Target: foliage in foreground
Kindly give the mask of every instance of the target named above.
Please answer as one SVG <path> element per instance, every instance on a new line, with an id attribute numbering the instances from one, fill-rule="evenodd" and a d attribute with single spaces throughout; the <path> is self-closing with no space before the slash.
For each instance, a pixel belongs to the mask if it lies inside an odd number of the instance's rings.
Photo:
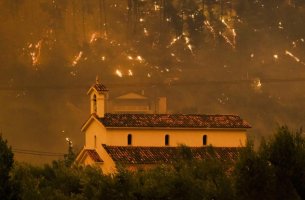
<path id="1" fill-rule="evenodd" d="M 0 170 L 1 178 L 6 177 L 6 182 L 1 181 L 1 188 L 9 188 L 1 199 L 57 199 L 61 200 L 72 199 L 80 200 L 93 199 L 163 199 L 250 199 L 305 199 L 305 140 L 301 130 L 294 132 L 285 127 L 280 127 L 272 138 L 262 142 L 259 148 L 256 152 L 251 143 L 241 150 L 239 160 L 235 163 L 222 162 L 215 159 L 200 161 L 192 159 L 188 147 L 181 147 L 181 159 L 170 166 L 162 165 L 149 170 L 140 170 L 133 172 L 120 168 L 116 175 L 103 175 L 99 169 L 92 167 L 68 166 L 66 161 L 55 161 L 51 164 L 39 167 L 18 163 L 12 165 L 13 159 L 1 159 L 0 164 L 9 170 Z M 0 156 L 11 158 L 11 149 L 7 147 L 6 141 L 0 138 Z"/>
<path id="2" fill-rule="evenodd" d="M 20 199 L 116 199 L 211 199 L 215 198 L 220 199 L 229 199 L 233 198 L 233 194 L 232 185 L 230 177 L 226 175 L 227 166 L 215 160 L 205 161 L 183 160 L 176 163 L 172 166 L 160 166 L 150 170 L 141 170 L 133 172 L 122 169 L 121 167 L 116 175 L 103 175 L 101 171 L 97 168 L 89 167 L 84 168 L 76 166 L 72 167 L 67 167 L 64 162 L 58 161 L 42 167 L 36 167 L 26 164 L 17 163 L 12 171 L 11 179 L 16 187 L 15 191 Z"/>
<path id="3" fill-rule="evenodd" d="M 12 193 L 12 189 L 11 184 L 9 180 L 10 179 L 9 174 L 11 169 L 12 169 L 14 161 L 13 158 L 13 154 L 11 148 L 7 146 L 7 141 L 3 139 L 1 133 L 0 134 L 0 199 L 8 199 L 13 198 Z"/>
<path id="4" fill-rule="evenodd" d="M 240 199 L 305 199 L 305 139 L 301 129 L 295 132 L 291 131 L 285 126 L 278 128 L 277 133 L 267 141 L 262 141 L 257 152 L 253 150 L 253 146 L 249 143 L 241 152 L 239 161 L 235 164 L 234 184 L 235 182 L 236 196 Z"/>

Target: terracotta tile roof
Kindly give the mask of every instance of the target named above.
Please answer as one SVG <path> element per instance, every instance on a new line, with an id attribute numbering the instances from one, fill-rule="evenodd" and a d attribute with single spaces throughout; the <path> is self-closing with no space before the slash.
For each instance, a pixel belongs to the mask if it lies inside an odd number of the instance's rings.
<path id="1" fill-rule="evenodd" d="M 206 115 L 184 114 L 106 114 L 104 118 L 98 119 L 107 127 L 152 127 L 175 128 L 252 128 L 249 124 L 238 116 L 236 115 Z"/>
<path id="2" fill-rule="evenodd" d="M 105 85 L 104 85 L 100 83 L 97 83 L 92 86 L 99 92 L 101 92 L 108 91 L 108 90 Z"/>
<path id="3" fill-rule="evenodd" d="M 89 153 L 88 154 L 93 161 L 96 162 L 103 162 L 103 161 L 100 157 L 98 153 L 94 150 L 90 149 L 87 149 L 85 153 Z"/>
<path id="4" fill-rule="evenodd" d="M 102 145 L 115 162 L 123 164 L 160 164 L 164 163 L 166 164 L 174 162 L 176 160 L 178 160 L 181 155 L 181 147 L 141 147 L 119 146 L 112 146 Z M 193 158 L 200 160 L 209 159 L 215 157 L 222 161 L 236 161 L 238 157 L 240 148 L 234 147 L 216 147 L 212 148 L 208 147 L 188 147 L 191 151 Z"/>

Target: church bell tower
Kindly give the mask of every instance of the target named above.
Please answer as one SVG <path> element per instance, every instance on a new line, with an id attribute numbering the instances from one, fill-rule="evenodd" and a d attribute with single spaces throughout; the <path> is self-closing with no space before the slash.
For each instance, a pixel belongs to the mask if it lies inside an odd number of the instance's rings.
<path id="1" fill-rule="evenodd" d="M 102 118 L 104 117 L 106 108 L 106 101 L 108 97 L 108 89 L 104 85 L 100 83 L 98 77 L 96 79 L 96 83 L 88 90 L 87 94 L 89 95 L 90 99 L 90 112 L 91 114 L 95 114 L 97 117 Z"/>

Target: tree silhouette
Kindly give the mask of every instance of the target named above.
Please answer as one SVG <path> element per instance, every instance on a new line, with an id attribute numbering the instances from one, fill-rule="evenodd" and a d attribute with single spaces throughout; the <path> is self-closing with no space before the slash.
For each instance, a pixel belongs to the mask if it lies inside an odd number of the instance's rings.
<path id="1" fill-rule="evenodd" d="M 14 161 L 13 158 L 13 154 L 11 148 L 12 147 L 8 147 L 7 142 L 7 140 L 4 140 L 0 132 L 0 199 L 12 199 L 12 194 L 10 180 L 10 172 L 13 166 Z"/>

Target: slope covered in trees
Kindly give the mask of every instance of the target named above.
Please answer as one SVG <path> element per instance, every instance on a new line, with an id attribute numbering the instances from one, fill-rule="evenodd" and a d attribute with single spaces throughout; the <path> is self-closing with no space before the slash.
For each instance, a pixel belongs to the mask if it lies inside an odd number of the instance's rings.
<path id="1" fill-rule="evenodd" d="M 304 125 L 305 118 L 301 111 L 305 105 L 304 83 L 305 77 L 305 6 L 303 0 L 180 0 L 52 0 L 1 0 L 0 5 L 0 18 L 2 22 L 0 29 L 0 103 L 5 106 L 1 111 L 0 126 L 13 145 L 19 148 L 48 149 L 55 151 L 65 149 L 65 137 L 70 137 L 78 146 L 82 146 L 82 137 L 78 130 L 88 115 L 88 103 L 85 93 L 98 74 L 111 91 L 111 98 L 123 92 L 146 90 L 156 96 L 167 95 L 170 112 L 220 114 L 239 114 L 253 125 L 252 134 L 258 137 L 268 132 L 269 124 L 274 128 L 277 124 L 286 123 L 298 127 Z"/>

